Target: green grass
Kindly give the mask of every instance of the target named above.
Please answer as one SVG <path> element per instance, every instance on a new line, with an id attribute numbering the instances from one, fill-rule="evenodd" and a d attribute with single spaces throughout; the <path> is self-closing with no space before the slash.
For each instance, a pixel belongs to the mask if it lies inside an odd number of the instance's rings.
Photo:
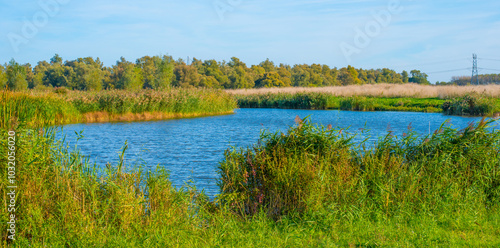
<path id="1" fill-rule="evenodd" d="M 2 244 L 17 247 L 268 247 L 371 247 L 379 246 L 396 247 L 500 247 L 500 132 L 488 129 L 489 122 L 481 122 L 462 130 L 455 130 L 444 126 L 428 137 L 418 137 L 410 129 L 402 138 L 390 134 L 382 138 L 369 150 L 352 142 L 353 135 L 334 128 L 314 125 L 307 120 L 297 119 L 297 124 L 286 132 L 262 133 L 259 143 L 247 149 L 228 149 L 219 165 L 219 183 L 222 194 L 212 201 L 190 185 L 182 189 L 173 188 L 166 171 L 160 169 L 149 172 L 142 170 L 140 165 L 125 164 L 123 153 L 118 163 L 99 169 L 85 161 L 76 148 L 72 153 L 64 142 L 56 140 L 57 128 L 47 128 L 39 121 L 27 126 L 36 114 L 25 114 L 33 109 L 31 97 L 24 101 L 6 101 L 0 110 L 3 120 L 0 127 L 0 189 L 4 198 L 4 204 L 0 222 L 7 223 L 7 166 L 9 146 L 7 140 L 9 130 L 16 130 L 16 183 L 19 187 L 16 202 L 16 242 L 8 241 L 6 227 L 2 233 Z"/>
<path id="2" fill-rule="evenodd" d="M 219 90 L 207 89 L 170 89 L 162 91 L 144 90 L 135 92 L 118 90 L 97 92 L 79 91 L 55 91 L 60 93 L 44 92 L 14 92 L 4 91 L 1 95 L 0 108 L 13 112 L 2 116 L 3 125 L 10 121 L 8 116 L 16 116 L 27 121 L 28 125 L 42 124 L 49 125 L 101 121 L 127 121 L 170 118 L 174 117 L 197 116 L 222 114 L 231 112 L 237 107 L 236 102 L 231 96 Z"/>
<path id="3" fill-rule="evenodd" d="M 442 108 L 444 113 L 448 115 L 476 116 L 490 116 L 500 112 L 500 99 L 496 98 L 487 97 L 477 94 L 469 94 L 462 97 L 451 99 L 442 104 Z"/>
<path id="4" fill-rule="evenodd" d="M 477 94 L 471 94 L 461 97 L 451 99 L 429 98 L 396 98 L 355 96 L 351 97 L 337 96 L 327 93 L 320 93 L 310 92 L 308 93 L 274 93 L 247 95 L 235 95 L 239 106 L 242 108 L 271 108 L 294 109 L 331 109 L 355 111 L 397 111 L 420 112 L 442 112 L 449 115 L 484 116 L 490 116 L 500 111 L 500 99 L 491 97 L 487 97 Z"/>
<path id="5" fill-rule="evenodd" d="M 395 98 L 373 97 L 364 97 L 360 96 L 350 97 L 339 97 L 324 93 L 314 93 L 298 93 L 292 94 L 284 93 L 256 95 L 237 95 L 235 96 L 241 108 L 272 108 L 295 109 L 333 109 L 357 111 L 401 111 L 424 112 L 441 112 L 441 106 L 446 101 L 436 98 Z"/>
<path id="6" fill-rule="evenodd" d="M 204 89 L 200 90 L 194 89 L 175 89 L 162 91 L 144 90 L 136 92 L 117 90 L 94 92 L 78 92 L 74 91 L 64 96 L 64 99 L 70 102 L 82 113 L 104 111 L 115 114 L 152 112 L 183 113 L 185 114 L 192 113 L 219 113 L 231 111 L 236 107 L 235 101 L 222 91 L 210 89 Z"/>

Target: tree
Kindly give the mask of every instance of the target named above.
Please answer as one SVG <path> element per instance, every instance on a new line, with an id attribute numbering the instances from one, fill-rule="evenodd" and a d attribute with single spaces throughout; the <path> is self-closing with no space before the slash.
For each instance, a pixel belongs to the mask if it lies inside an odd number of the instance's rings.
<path id="1" fill-rule="evenodd" d="M 262 79 L 266 71 L 265 70 L 263 67 L 256 65 L 252 65 L 251 67 L 251 71 L 253 80 L 255 83 L 259 80 Z"/>
<path id="2" fill-rule="evenodd" d="M 310 74 L 308 70 L 308 66 L 306 65 L 295 65 L 292 70 L 292 74 L 291 79 L 293 86 L 305 87 L 310 86 Z"/>
<path id="3" fill-rule="evenodd" d="M 7 83 L 7 74 L 4 67 L 1 64 L 0 67 L 0 88 L 4 89 Z"/>
<path id="4" fill-rule="evenodd" d="M 47 86 L 58 87 L 67 87 L 72 89 L 76 88 L 76 83 L 72 80 L 75 78 L 74 71 L 72 67 L 67 66 L 57 63 L 53 63 L 45 72 L 43 79 L 43 84 Z"/>
<path id="5" fill-rule="evenodd" d="M 403 70 L 401 74 L 403 83 L 408 83 L 409 81 L 409 76 L 407 71 Z"/>
<path id="6" fill-rule="evenodd" d="M 274 72 L 266 72 L 262 78 L 255 82 L 256 87 L 285 87 L 290 86 L 289 84 L 287 85 L 283 80 L 279 74 L 280 73 Z"/>
<path id="7" fill-rule="evenodd" d="M 247 72 L 246 68 L 240 65 L 238 66 L 234 66 L 230 76 L 229 75 L 230 84 L 228 88 L 252 88 L 256 85 L 250 73 Z"/>
<path id="8" fill-rule="evenodd" d="M 351 85 L 355 83 L 355 81 L 353 77 L 350 73 L 347 68 L 343 67 L 345 68 L 341 68 L 339 71 L 338 79 L 339 79 L 342 85 Z"/>
<path id="9" fill-rule="evenodd" d="M 213 76 L 209 76 L 201 75 L 200 76 L 199 84 L 195 86 L 209 88 L 218 88 L 219 84 L 219 83 Z"/>
<path id="10" fill-rule="evenodd" d="M 26 75 L 26 80 L 28 84 L 28 88 L 33 88 L 34 82 L 34 74 L 33 69 L 30 63 L 27 63 L 23 65 L 25 67 Z"/>
<path id="11" fill-rule="evenodd" d="M 140 67 L 136 67 L 133 63 L 127 61 L 122 56 L 119 62 L 118 60 L 116 66 L 113 66 L 113 76 L 115 80 L 115 87 L 119 89 L 132 90 L 138 90 L 142 89 L 144 84 L 142 72 Z"/>
<path id="12" fill-rule="evenodd" d="M 340 69 L 339 74 L 339 81 L 340 79 L 342 85 L 349 85 L 358 84 L 358 85 L 363 83 L 358 77 L 359 74 L 357 70 L 353 67 L 349 65 L 347 66 L 349 67 Z"/>
<path id="13" fill-rule="evenodd" d="M 228 73 L 224 73 L 221 69 L 223 69 L 224 65 L 223 64 L 219 64 L 217 61 L 213 60 L 207 60 L 202 63 L 199 71 L 201 71 L 200 73 L 206 76 L 211 76 L 216 79 L 217 83 L 213 86 L 216 87 L 219 85 L 226 85 L 226 87 L 229 83 L 229 79 L 228 77 L 229 75 L 231 70 L 230 69 Z"/>
<path id="14" fill-rule="evenodd" d="M 79 58 L 73 61 L 66 61 L 64 66 L 66 70 L 71 68 L 74 73 L 72 74 L 73 78 L 71 79 L 72 83 L 72 88 L 79 90 L 91 90 L 100 91 L 103 87 L 103 79 L 102 64 L 98 57 L 95 61 L 92 57 L 87 57 L 83 58 Z"/>
<path id="15" fill-rule="evenodd" d="M 26 67 L 23 66 L 19 64 L 13 59 L 9 62 L 9 63 L 7 67 L 7 87 L 12 90 L 18 91 L 19 90 L 24 90 L 28 88 L 28 84 L 26 78 Z"/>
<path id="16" fill-rule="evenodd" d="M 281 66 L 277 69 L 278 75 L 279 73 L 280 78 L 283 82 L 283 85 L 286 87 L 288 87 L 292 85 L 291 80 L 291 73 L 289 70 L 290 68 L 284 65 L 279 65 Z"/>
<path id="17" fill-rule="evenodd" d="M 271 72 L 276 70 L 274 63 L 275 62 L 270 61 L 267 57 L 267 59 L 259 64 L 259 66 L 263 68 L 265 71 L 266 72 Z"/>
<path id="18" fill-rule="evenodd" d="M 174 73 L 175 81 L 174 79 L 173 84 L 174 86 L 183 87 L 188 87 L 193 86 L 198 87 L 200 83 L 201 77 L 200 79 L 200 75 L 195 67 L 186 65 L 184 64 L 178 64 L 174 69 Z"/>
<path id="19" fill-rule="evenodd" d="M 168 56 L 163 56 L 163 58 L 154 60 L 156 69 L 155 71 L 154 78 L 153 82 L 151 83 L 151 87 L 158 90 L 167 88 L 171 86 L 174 75 L 174 62 L 172 58 Z"/>
<path id="20" fill-rule="evenodd" d="M 43 80 L 45 76 L 46 72 L 51 65 L 48 62 L 44 61 L 39 61 L 33 70 L 34 76 L 33 75 L 33 80 L 31 81 L 31 85 L 29 85 L 29 88 L 35 88 L 39 86 L 43 85 Z"/>
<path id="21" fill-rule="evenodd" d="M 409 82 L 420 84 L 424 84 L 429 85 L 430 83 L 427 79 L 428 75 L 419 71 L 420 70 L 413 70 L 409 72 L 412 76 L 413 77 L 409 78 Z"/>
<path id="22" fill-rule="evenodd" d="M 231 68 L 235 68 L 241 66 L 246 69 L 247 67 L 245 63 L 240 60 L 240 59 L 236 57 L 232 57 L 230 63 L 229 61 L 228 66 L 233 67 Z"/>
<path id="23" fill-rule="evenodd" d="M 152 88 L 153 83 L 155 79 L 156 69 L 155 60 L 160 58 L 151 57 L 149 56 L 145 56 L 136 60 L 136 66 L 140 68 L 141 68 L 144 82 L 144 87 L 147 88 Z"/>
<path id="24" fill-rule="evenodd" d="M 62 58 L 57 54 L 55 54 L 50 60 L 50 62 L 52 65 L 57 64 L 62 65 Z"/>
<path id="25" fill-rule="evenodd" d="M 144 87 L 147 88 L 157 89 L 158 90 L 167 88 L 171 86 L 175 64 L 174 60 L 169 56 L 165 56 L 161 57 L 157 56 L 149 57 L 151 56 L 145 56 L 136 60 L 136 65 L 141 68 L 144 81 Z M 196 59 L 193 60 L 196 62 Z"/>
<path id="26" fill-rule="evenodd" d="M 252 88 L 255 86 L 255 82 L 252 76 L 252 71 L 248 69 L 245 63 L 244 63 L 237 58 L 236 57 L 232 57 L 230 62 L 226 64 L 229 68 L 229 84 L 223 86 L 226 88 Z"/>

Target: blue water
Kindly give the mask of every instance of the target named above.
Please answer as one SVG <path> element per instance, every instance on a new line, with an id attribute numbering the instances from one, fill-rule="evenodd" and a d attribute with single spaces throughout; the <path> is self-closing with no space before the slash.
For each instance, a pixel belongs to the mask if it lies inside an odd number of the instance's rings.
<path id="1" fill-rule="evenodd" d="M 106 123 L 81 124 L 67 125 L 62 128 L 70 147 L 74 146 L 76 142 L 75 131 L 79 132 L 83 130 L 84 137 L 76 143 L 82 154 L 89 157 L 89 161 L 103 167 L 107 162 L 116 165 L 126 140 L 129 144 L 125 157 L 125 164 L 142 166 L 146 169 L 154 169 L 157 165 L 169 169 L 172 183 L 179 188 L 191 179 L 198 189 L 204 189 L 209 196 L 213 196 L 219 192 L 216 182 L 217 176 L 216 167 L 223 158 L 224 151 L 232 146 L 239 147 L 246 147 L 255 144 L 262 130 L 274 132 L 278 130 L 285 131 L 294 124 L 294 118 L 298 115 L 302 118 L 308 115 L 312 122 L 324 125 L 331 124 L 340 128 L 349 128 L 350 132 L 358 132 L 360 128 L 369 129 L 371 137 L 370 142 L 376 141 L 379 136 L 386 135 L 389 129 L 398 136 L 407 131 L 407 127 L 411 123 L 412 129 L 422 135 L 428 135 L 430 126 L 431 133 L 437 129 L 448 118 L 452 127 L 460 129 L 464 128 L 471 122 L 477 122 L 481 118 L 452 117 L 434 113 L 394 112 L 363 112 L 320 110 L 247 109 L 237 109 L 233 115 L 146 122 Z"/>

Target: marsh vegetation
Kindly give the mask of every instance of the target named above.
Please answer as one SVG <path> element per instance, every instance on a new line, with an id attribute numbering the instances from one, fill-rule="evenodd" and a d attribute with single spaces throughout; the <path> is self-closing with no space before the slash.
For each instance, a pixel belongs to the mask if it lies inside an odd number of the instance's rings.
<path id="1" fill-rule="evenodd" d="M 453 129 L 444 125 L 428 137 L 417 136 L 410 126 L 403 135 L 387 134 L 371 147 L 351 141 L 357 133 L 349 133 L 335 127 L 317 125 L 297 117 L 295 125 L 285 132 L 263 133 L 255 145 L 247 148 L 228 149 L 219 165 L 220 195 L 211 200 L 198 189 L 188 186 L 180 189 L 173 187 L 166 170 L 145 171 L 139 167 L 132 169 L 125 165 L 125 152 L 121 154 L 118 163 L 99 168 L 82 158 L 77 149 L 70 149 L 63 141 L 56 138 L 57 128 L 48 128 L 42 119 L 51 120 L 59 111 L 34 111 L 37 101 L 44 103 L 50 98 L 24 95 L 3 96 L 23 100 L 3 101 L 2 112 L 0 157 L 3 185 L 7 185 L 7 151 L 6 138 L 9 130 L 17 130 L 17 184 L 22 186 L 17 197 L 18 230 L 14 246 L 68 246 L 77 247 L 100 246 L 281 246 L 427 246 L 431 245 L 462 246 L 494 246 L 500 244 L 500 166 L 500 132 L 488 127 L 493 122 L 484 120 L 461 130 Z M 0 221 L 7 222 L 8 215 L 1 215 Z M 4 230 L 3 244 L 9 243 Z M 1 187 L 2 193 L 6 197 L 6 187 Z"/>

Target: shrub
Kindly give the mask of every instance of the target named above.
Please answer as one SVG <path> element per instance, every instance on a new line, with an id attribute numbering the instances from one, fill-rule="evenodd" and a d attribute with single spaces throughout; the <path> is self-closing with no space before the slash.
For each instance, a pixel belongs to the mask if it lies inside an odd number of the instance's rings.
<path id="1" fill-rule="evenodd" d="M 468 94 L 462 97 L 452 99 L 445 102 L 441 107 L 444 113 L 448 115 L 454 115 L 477 116 L 484 116 L 492 114 L 495 108 L 495 99 L 482 96 L 478 94 Z"/>

